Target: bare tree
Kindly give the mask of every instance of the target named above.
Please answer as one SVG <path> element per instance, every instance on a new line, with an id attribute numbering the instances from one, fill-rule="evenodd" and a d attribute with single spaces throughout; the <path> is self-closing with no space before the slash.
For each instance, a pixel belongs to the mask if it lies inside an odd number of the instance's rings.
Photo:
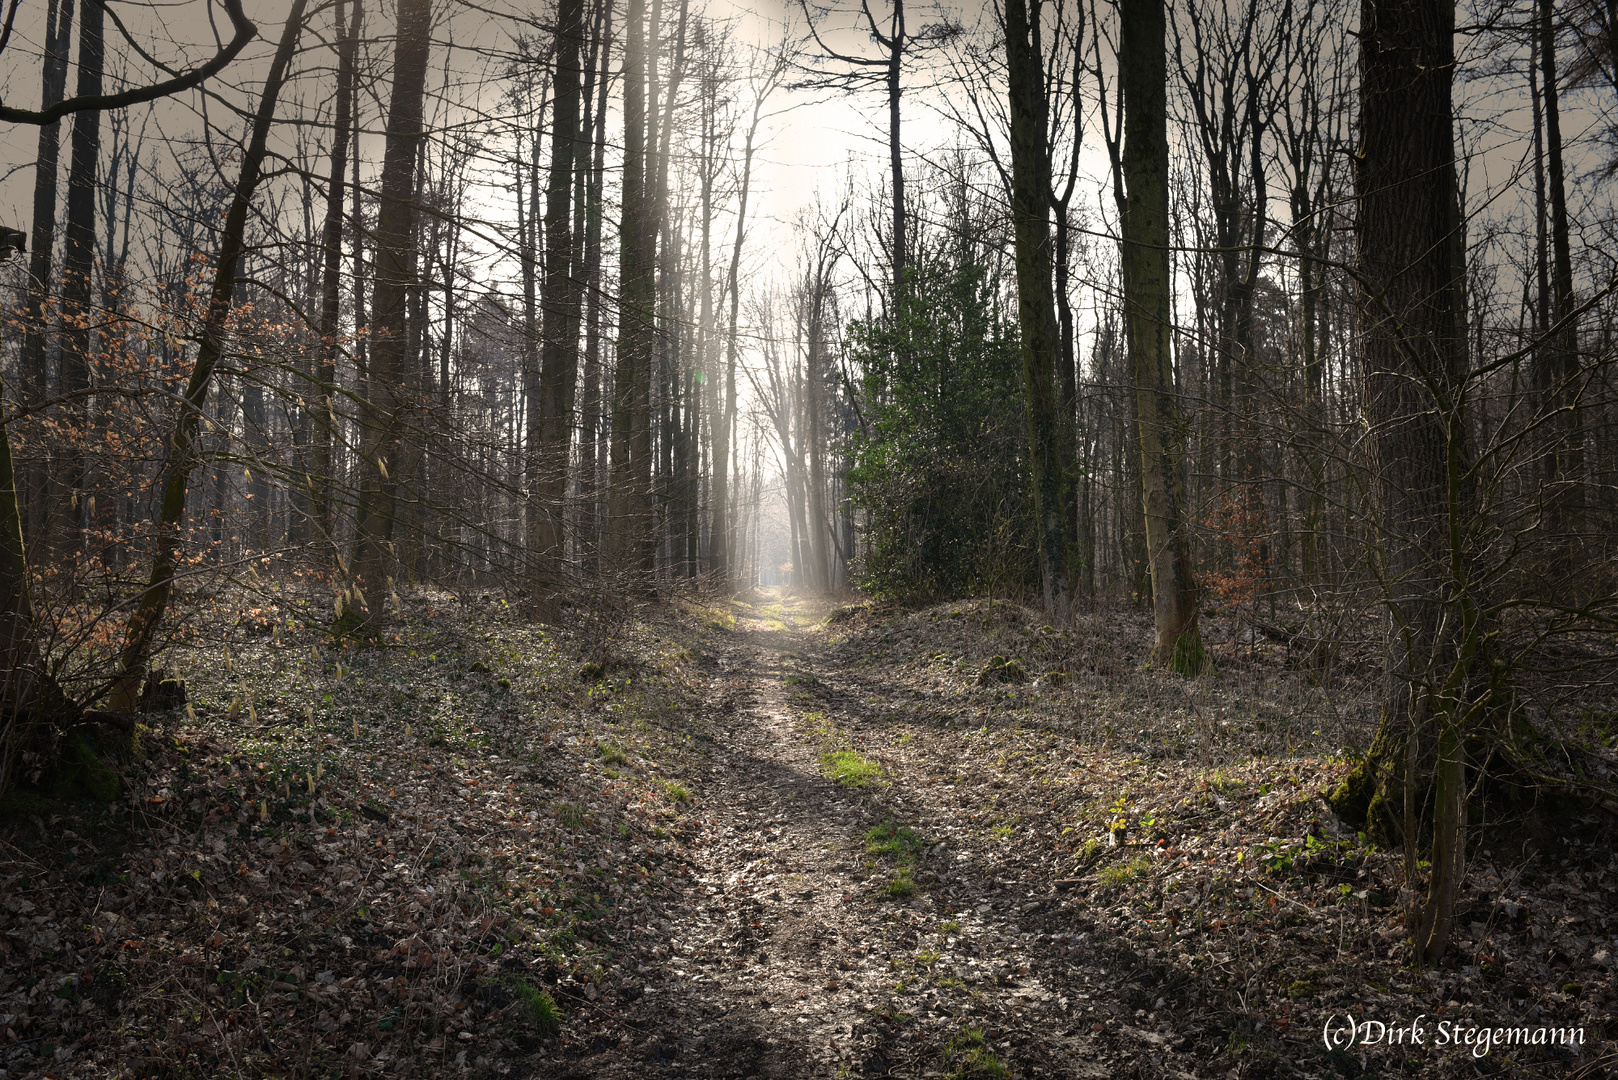
<path id="1" fill-rule="evenodd" d="M 381 602 L 391 589 L 392 548 L 398 480 L 398 458 L 404 425 L 410 422 L 419 377 L 407 367 L 407 298 L 416 278 L 417 246 L 415 223 L 418 147 L 423 135 L 423 102 L 432 21 L 431 0 L 401 0 L 376 232 L 376 269 L 370 316 L 372 330 L 358 467 L 360 475 L 352 565 L 361 605 L 370 619 L 381 615 Z"/>
<path id="2" fill-rule="evenodd" d="M 1198 597 L 1188 546 L 1184 482 L 1183 423 L 1176 404 L 1171 351 L 1171 281 L 1169 273 L 1168 176 L 1165 29 L 1161 6 L 1131 2 L 1121 6 L 1120 81 L 1125 109 L 1122 171 L 1126 206 L 1122 218 L 1124 287 L 1131 368 L 1134 377 L 1148 561 L 1151 572 L 1156 637 L 1152 660 L 1185 674 L 1199 674 L 1206 664 L 1197 623 Z"/>

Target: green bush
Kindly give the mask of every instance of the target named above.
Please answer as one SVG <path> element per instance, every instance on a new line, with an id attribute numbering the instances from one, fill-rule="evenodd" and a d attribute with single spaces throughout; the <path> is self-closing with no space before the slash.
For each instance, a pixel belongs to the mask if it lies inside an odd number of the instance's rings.
<path id="1" fill-rule="evenodd" d="M 1035 541 L 1019 343 L 1013 313 L 1003 312 L 981 266 L 934 256 L 918 259 L 897 319 L 852 324 L 850 357 L 863 373 L 861 400 L 869 420 L 854 446 L 849 481 L 852 502 L 865 512 L 867 545 L 856 573 L 860 587 L 877 596 L 925 598 L 1030 586 L 1036 583 Z"/>

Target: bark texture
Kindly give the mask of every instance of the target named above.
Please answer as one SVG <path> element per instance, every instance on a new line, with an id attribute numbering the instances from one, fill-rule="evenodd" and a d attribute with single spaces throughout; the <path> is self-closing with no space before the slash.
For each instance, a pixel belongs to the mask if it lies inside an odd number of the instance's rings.
<path id="1" fill-rule="evenodd" d="M 1033 47 L 1029 12 L 1025 0 L 1006 0 L 1006 24 L 1009 111 L 1011 120 L 1012 204 L 1019 319 L 1044 611 L 1052 621 L 1066 621 L 1071 615 L 1074 580 L 1069 513 L 1073 470 L 1070 416 L 1063 408 L 1057 376 L 1060 341 L 1051 281 L 1053 255 L 1049 219 L 1050 160 L 1047 139 L 1047 110 L 1040 57 Z"/>
<path id="2" fill-rule="evenodd" d="M 1171 347 L 1172 293 L 1169 266 L 1169 193 L 1164 10 L 1159 4 L 1130 0 L 1121 5 L 1120 79 L 1125 111 L 1121 168 L 1125 189 L 1122 254 L 1127 332 L 1136 406 L 1147 553 L 1153 596 L 1155 631 L 1153 662 L 1186 674 L 1199 674 L 1207 665 L 1197 624 L 1198 598 L 1187 535 L 1184 454 L 1185 423 L 1177 407 Z"/>
<path id="3" fill-rule="evenodd" d="M 408 293 L 415 281 L 417 257 L 415 227 L 416 172 L 423 129 L 423 102 L 432 21 L 431 0 L 400 0 L 393 79 L 387 127 L 376 234 L 375 272 L 370 315 L 371 336 L 358 470 L 360 475 L 353 570 L 367 618 L 375 618 L 391 590 L 392 546 L 398 494 L 399 457 L 405 429 L 417 398 L 418 369 L 408 355 Z"/>

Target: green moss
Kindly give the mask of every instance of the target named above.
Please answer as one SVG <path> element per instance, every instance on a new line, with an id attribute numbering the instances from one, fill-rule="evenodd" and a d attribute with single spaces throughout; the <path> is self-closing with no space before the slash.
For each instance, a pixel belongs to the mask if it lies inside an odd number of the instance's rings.
<path id="1" fill-rule="evenodd" d="M 51 788 L 53 794 L 59 798 L 86 797 L 103 802 L 116 801 L 121 788 L 120 777 L 96 753 L 83 736 L 75 732 L 64 737 L 60 745 L 60 759 Z"/>
<path id="2" fill-rule="evenodd" d="M 952 1069 L 948 1075 L 953 1080 L 997 1080 L 1011 1075 L 988 1047 L 981 1029 L 969 1028 L 950 1040 L 942 1054 L 944 1064 Z"/>
<path id="3" fill-rule="evenodd" d="M 911 897 L 916 891 L 917 887 L 911 875 L 909 867 L 901 867 L 883 889 L 885 895 L 896 900 Z"/>
<path id="4" fill-rule="evenodd" d="M 1115 887 L 1123 886 L 1143 877 L 1150 871 L 1152 864 L 1151 857 L 1143 854 L 1127 862 L 1104 868 L 1097 876 L 1099 881 L 1105 885 Z"/>
<path id="5" fill-rule="evenodd" d="M 0 821 L 23 819 L 33 816 L 41 817 L 63 811 L 63 802 L 35 792 L 13 790 L 0 799 Z"/>
<path id="6" fill-rule="evenodd" d="M 1200 637 L 1200 631 L 1194 624 L 1188 631 L 1180 635 L 1176 642 L 1169 668 L 1176 673 L 1191 677 L 1199 676 L 1211 671 L 1212 665 Z"/>
<path id="7" fill-rule="evenodd" d="M 988 685 L 1025 682 L 1027 678 L 1026 670 L 1019 661 L 995 654 L 986 664 L 977 677 L 978 685 Z"/>
<path id="8" fill-rule="evenodd" d="M 1403 798 L 1396 766 L 1401 750 L 1396 739 L 1384 728 L 1379 730 L 1369 750 L 1327 796 L 1328 805 L 1348 824 L 1364 832 L 1373 842 L 1385 847 L 1398 846 L 1402 836 Z M 1431 794 L 1427 792 L 1417 799 L 1417 806 L 1425 806 Z"/>
<path id="9" fill-rule="evenodd" d="M 888 823 L 869 830 L 865 836 L 867 853 L 890 855 L 901 861 L 913 861 L 926 844 L 925 840 L 912 829 Z"/>

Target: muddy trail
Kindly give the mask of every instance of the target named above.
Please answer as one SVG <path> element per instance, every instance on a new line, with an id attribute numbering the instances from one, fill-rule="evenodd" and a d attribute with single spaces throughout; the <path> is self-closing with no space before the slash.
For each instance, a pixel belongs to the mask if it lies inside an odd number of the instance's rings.
<path id="1" fill-rule="evenodd" d="M 1042 880 L 967 842 L 967 815 L 927 778 L 881 768 L 870 721 L 886 706 L 878 671 L 861 671 L 830 647 L 813 607 L 778 604 L 738 615 L 735 632 L 712 644 L 713 693 L 703 714 L 705 770 L 692 776 L 703 826 L 686 895 L 665 906 L 666 919 L 646 929 L 657 939 L 632 1000 L 603 1005 L 578 1019 L 562 1052 L 537 1067 L 567 1077 L 1050 1076 L 1164 1075 L 1184 1037 L 1155 1030 L 1167 1003 L 1160 977 L 1126 948 L 1110 949 L 1095 941 L 1094 927 L 1048 874 Z"/>

